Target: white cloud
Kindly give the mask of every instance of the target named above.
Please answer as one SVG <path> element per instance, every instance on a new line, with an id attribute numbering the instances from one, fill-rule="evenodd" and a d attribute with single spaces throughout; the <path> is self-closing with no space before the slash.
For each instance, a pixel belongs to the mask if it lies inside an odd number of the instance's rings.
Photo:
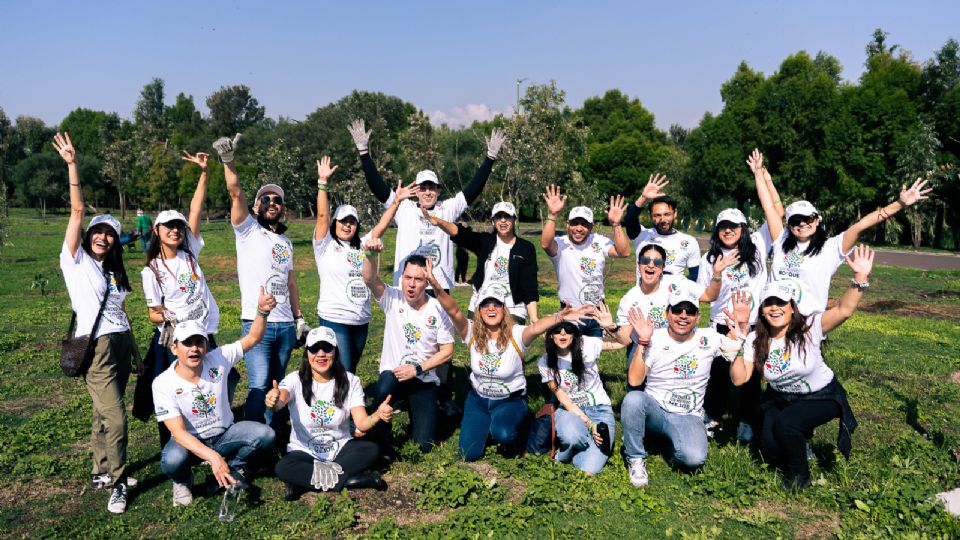
<path id="1" fill-rule="evenodd" d="M 464 107 L 454 107 L 450 112 L 440 111 L 434 111 L 428 114 L 429 119 L 434 126 L 439 126 L 445 124 L 451 127 L 459 127 L 468 126 L 475 121 L 485 121 L 493 119 L 496 115 L 501 114 L 508 117 L 513 115 L 513 107 L 508 107 L 506 111 L 501 112 L 492 110 L 485 104 L 468 104 Z"/>

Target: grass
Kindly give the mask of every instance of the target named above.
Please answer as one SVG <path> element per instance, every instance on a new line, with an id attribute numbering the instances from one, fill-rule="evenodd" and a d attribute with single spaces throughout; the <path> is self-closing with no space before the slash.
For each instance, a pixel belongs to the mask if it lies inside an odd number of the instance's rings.
<path id="1" fill-rule="evenodd" d="M 836 423 L 818 429 L 815 436 L 814 486 L 798 495 L 783 494 L 778 474 L 764 466 L 754 449 L 730 442 L 730 425 L 711 443 L 706 467 L 695 475 L 675 471 L 658 455 L 649 460 L 651 486 L 641 491 L 630 486 L 618 451 L 600 476 L 587 477 L 571 466 L 555 464 L 542 455 L 506 460 L 491 447 L 482 461 L 467 465 L 456 459 L 456 426 L 445 426 L 438 448 L 423 457 L 409 443 L 401 448 L 401 459 L 386 475 L 389 491 L 310 495 L 294 503 L 283 502 L 281 482 L 267 476 L 254 481 L 259 488 L 233 524 L 222 525 L 215 518 L 220 498 L 198 498 L 191 507 L 173 509 L 169 482 L 159 470 L 156 426 L 130 418 L 129 464 L 139 483 L 126 514 L 112 517 L 104 511 L 108 492 L 88 490 L 90 401 L 81 381 L 62 376 L 57 365 L 58 346 L 71 312 L 57 261 L 66 218 L 53 216 L 45 222 L 15 210 L 10 221 L 10 242 L 0 254 L 0 407 L 0 494 L 0 536 L 73 538 L 132 537 L 194 537 L 545 538 L 669 537 L 674 538 L 799 537 L 875 538 L 879 537 L 960 538 L 960 523 L 932 501 L 934 493 L 955 487 L 960 476 L 960 374 L 960 272 L 877 267 L 862 311 L 831 335 L 827 359 L 846 387 L 860 423 L 849 463 L 835 453 Z M 205 250 L 200 259 L 221 311 L 221 344 L 239 336 L 239 309 L 233 234 L 226 222 L 204 225 Z M 312 320 L 319 285 L 309 243 L 311 225 L 297 222 L 291 226 L 304 311 Z M 138 250 L 125 258 L 135 289 L 126 302 L 142 349 L 152 333 L 138 279 L 143 260 Z M 600 366 L 616 412 L 625 392 L 623 352 L 604 353 Z M 375 306 L 370 338 L 358 371 L 365 385 L 374 382 L 382 337 L 382 312 Z M 628 288 L 634 274 L 630 262 L 618 259 L 608 266 L 607 292 L 613 306 Z M 557 310 L 555 277 L 548 260 L 540 254 L 541 313 Z M 526 356 L 531 411 L 539 407 L 545 396 L 534 364 L 543 350 L 540 340 Z M 458 398 L 466 393 L 466 350 L 460 343 L 455 354 Z M 840 294 L 850 274 L 844 267 L 836 276 L 832 296 Z M 465 306 L 469 290 L 458 287 L 454 296 Z M 245 392 L 242 382 L 234 406 L 242 403 Z M 135 380 L 130 380 L 128 407 Z"/>

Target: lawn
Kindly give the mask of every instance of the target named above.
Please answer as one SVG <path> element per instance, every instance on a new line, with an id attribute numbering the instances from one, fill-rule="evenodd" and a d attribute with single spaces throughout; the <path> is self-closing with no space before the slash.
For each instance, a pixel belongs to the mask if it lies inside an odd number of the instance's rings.
<path id="1" fill-rule="evenodd" d="M 59 342 L 70 319 L 70 306 L 57 262 L 66 220 L 63 215 L 41 220 L 29 211 L 13 211 L 9 224 L 10 239 L 0 254 L 0 390 L 0 535 L 7 537 L 103 538 L 156 537 L 585 538 L 889 537 L 960 538 L 960 522 L 934 502 L 935 493 L 960 486 L 960 272 L 877 267 L 862 310 L 831 336 L 826 358 L 846 388 L 860 424 L 849 463 L 835 453 L 835 422 L 815 432 L 814 486 L 795 496 L 783 493 L 778 474 L 764 466 L 753 448 L 732 442 L 730 424 L 712 441 L 704 470 L 692 475 L 672 469 L 660 455 L 649 459 L 650 487 L 641 490 L 630 486 L 618 448 L 601 475 L 587 478 L 572 466 L 556 464 L 543 455 L 506 460 L 491 447 L 482 461 L 467 465 L 456 459 L 456 426 L 444 426 L 437 449 L 422 457 L 410 442 L 402 447 L 399 461 L 385 475 L 388 491 L 309 495 L 296 502 L 284 502 L 282 484 L 273 477 L 260 477 L 234 524 L 221 524 L 216 517 L 220 497 L 198 498 L 189 508 L 172 508 L 169 481 L 160 473 L 156 426 L 130 418 L 129 470 L 140 481 L 123 516 L 110 516 L 105 509 L 109 492 L 89 489 L 90 400 L 80 380 L 63 377 L 57 363 Z M 233 233 L 225 222 L 204 224 L 206 247 L 200 260 L 221 310 L 221 344 L 239 336 L 239 301 Z M 293 223 L 290 230 L 304 313 L 313 324 L 319 285 L 310 243 L 311 224 Z M 144 262 L 138 248 L 125 257 L 134 290 L 126 302 L 141 349 L 146 350 L 151 332 L 138 276 Z M 604 353 L 600 366 L 616 412 L 626 391 L 623 352 Z M 366 386 L 375 381 L 382 336 L 382 312 L 377 306 L 359 373 Z M 631 262 L 619 259 L 608 266 L 607 295 L 614 307 L 634 277 Z M 540 253 L 541 314 L 557 310 L 556 279 L 548 260 Z M 526 356 L 531 411 L 542 405 L 545 390 L 534 367 L 543 349 L 541 339 Z M 458 344 L 455 356 L 458 397 L 466 395 L 466 347 Z M 851 274 L 845 267 L 835 277 L 832 296 L 839 296 Z M 453 294 L 464 307 L 470 292 L 461 286 Z M 243 403 L 245 388 L 242 381 L 234 406 Z M 399 431 L 407 419 L 402 413 L 394 424 Z M 383 276 L 393 258 L 389 244 Z M 132 377 L 127 396 L 130 407 L 135 381 Z M 300 365 L 298 350 L 289 370 Z"/>

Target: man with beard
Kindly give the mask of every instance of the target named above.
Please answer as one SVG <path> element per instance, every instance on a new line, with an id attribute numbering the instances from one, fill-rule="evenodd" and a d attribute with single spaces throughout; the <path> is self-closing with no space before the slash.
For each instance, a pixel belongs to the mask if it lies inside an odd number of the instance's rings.
<path id="1" fill-rule="evenodd" d="M 262 340 L 245 354 L 249 388 L 244 415 L 245 420 L 271 423 L 273 414 L 265 406 L 265 396 L 273 380 L 279 380 L 284 377 L 291 352 L 296 345 L 298 336 L 309 331 L 301 313 L 297 285 L 293 271 L 293 250 L 291 241 L 283 235 L 287 226 L 281 222 L 284 215 L 284 191 L 277 184 L 266 184 L 257 191 L 251 215 L 233 161 L 239 134 L 232 140 L 227 137 L 219 138 L 213 145 L 223 163 L 227 189 L 231 202 L 231 220 L 236 238 L 237 263 L 242 309 L 241 314 L 242 334 L 247 335 L 256 316 L 258 294 L 261 286 L 276 299 L 277 305 L 267 318 L 267 327 Z"/>
<path id="2" fill-rule="evenodd" d="M 688 276 L 690 280 L 697 281 L 701 254 L 696 239 L 689 235 L 678 231 L 674 227 L 677 204 L 675 200 L 663 194 L 662 190 L 669 182 L 663 174 L 650 175 L 648 183 L 644 188 L 639 198 L 627 210 L 624 219 L 627 235 L 632 241 L 635 249 L 644 244 L 650 243 L 661 245 L 667 253 L 664 269 L 665 274 L 682 276 L 685 269 L 689 269 Z M 642 226 L 639 220 L 641 209 L 649 201 L 648 211 L 654 228 L 648 229 Z M 640 278 L 639 270 L 636 277 Z"/>

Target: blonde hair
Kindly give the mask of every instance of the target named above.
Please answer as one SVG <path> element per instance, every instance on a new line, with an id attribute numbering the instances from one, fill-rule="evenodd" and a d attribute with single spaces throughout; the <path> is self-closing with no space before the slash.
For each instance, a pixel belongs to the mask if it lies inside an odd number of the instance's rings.
<path id="1" fill-rule="evenodd" d="M 487 326 L 483 321 L 483 317 L 478 304 L 473 316 L 473 322 L 472 335 L 470 340 L 477 351 L 482 354 L 487 353 L 488 339 L 489 341 Z M 502 309 L 503 311 L 503 317 L 499 326 L 499 334 L 496 341 L 497 348 L 501 351 L 505 350 L 511 339 L 514 323 L 512 317 L 505 304 Z"/>

